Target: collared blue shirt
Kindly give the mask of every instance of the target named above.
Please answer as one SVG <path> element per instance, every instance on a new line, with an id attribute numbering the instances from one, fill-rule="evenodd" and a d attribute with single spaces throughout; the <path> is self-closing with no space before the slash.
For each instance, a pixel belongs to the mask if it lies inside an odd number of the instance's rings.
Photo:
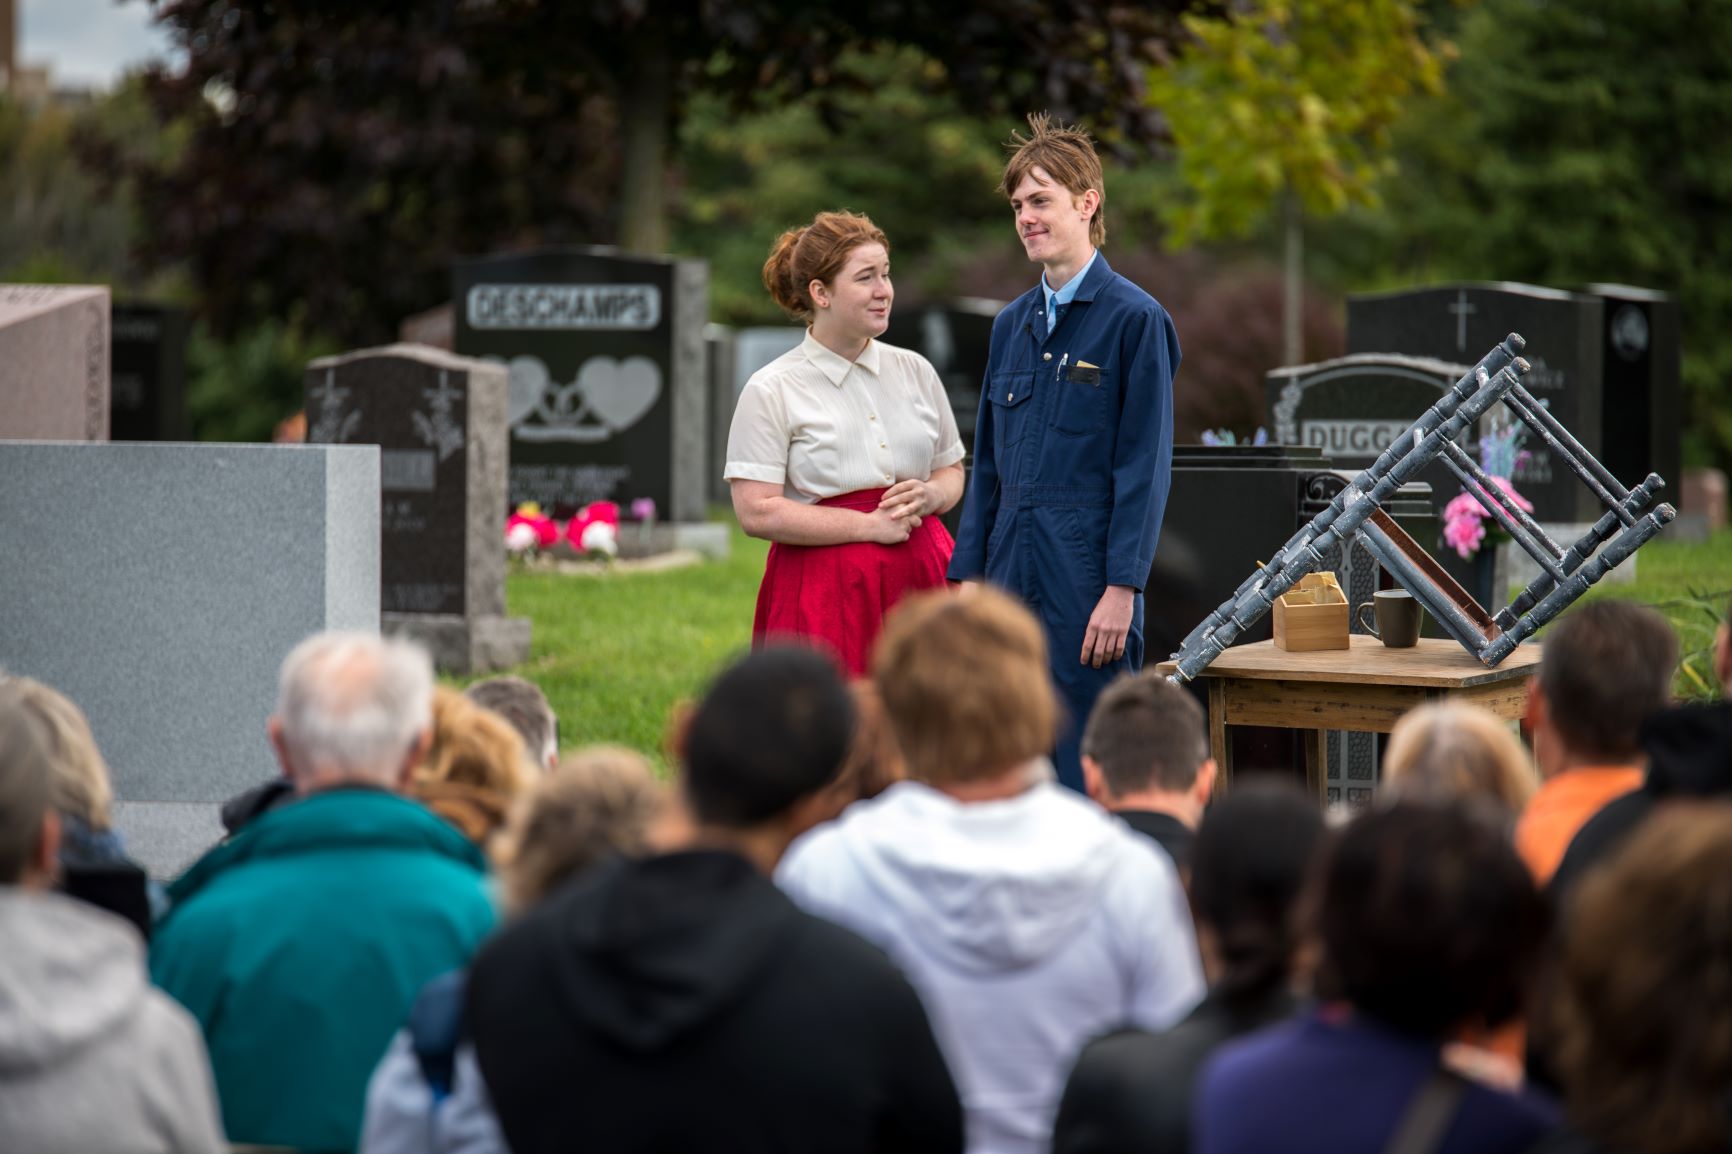
<path id="1" fill-rule="evenodd" d="M 1056 325 L 1060 306 L 1067 306 L 1073 301 L 1085 278 L 1099 258 L 1099 249 L 1092 249 L 1090 260 L 1059 290 L 1052 290 L 1044 272 L 1041 278 L 1041 285 L 1045 298 L 1046 327 L 1049 335 Z"/>

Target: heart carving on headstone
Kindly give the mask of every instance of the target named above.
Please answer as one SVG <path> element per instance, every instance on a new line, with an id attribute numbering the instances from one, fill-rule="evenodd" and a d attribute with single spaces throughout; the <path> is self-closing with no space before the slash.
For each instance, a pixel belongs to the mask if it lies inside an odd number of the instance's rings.
<path id="1" fill-rule="evenodd" d="M 658 364 L 646 357 L 630 357 L 623 360 L 597 356 L 586 361 L 581 368 L 576 383 L 590 411 L 615 433 L 624 431 L 642 418 L 654 405 L 661 395 L 662 379 Z"/>

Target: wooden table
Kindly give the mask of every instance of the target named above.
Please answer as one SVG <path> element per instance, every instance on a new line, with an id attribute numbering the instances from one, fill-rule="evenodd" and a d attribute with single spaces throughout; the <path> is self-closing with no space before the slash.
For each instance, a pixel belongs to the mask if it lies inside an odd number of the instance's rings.
<path id="1" fill-rule="evenodd" d="M 1525 711 L 1527 680 L 1537 670 L 1542 650 L 1538 643 L 1523 644 L 1496 669 L 1488 669 L 1452 639 L 1421 638 L 1414 648 L 1393 649 L 1368 636 L 1351 635 L 1349 649 L 1288 653 L 1269 641 L 1230 647 L 1200 675 L 1207 689 L 1211 750 L 1225 784 L 1232 780 L 1231 750 L 1226 731 L 1229 725 L 1253 725 L 1305 730 L 1304 759 L 1308 785 L 1324 798 L 1327 778 L 1327 735 L 1329 731 L 1389 732 L 1401 716 L 1419 703 L 1447 699 L 1480 705 L 1504 720 L 1518 720 Z M 1175 664 L 1166 661 L 1157 667 L 1162 674 L 1172 673 Z"/>

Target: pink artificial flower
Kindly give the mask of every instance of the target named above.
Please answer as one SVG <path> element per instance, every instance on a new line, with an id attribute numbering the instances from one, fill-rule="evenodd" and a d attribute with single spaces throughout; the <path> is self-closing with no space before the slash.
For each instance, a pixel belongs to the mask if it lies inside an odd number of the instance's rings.
<path id="1" fill-rule="evenodd" d="M 1462 559 L 1470 559 L 1477 551 L 1486 534 L 1483 522 L 1478 517 L 1458 517 L 1454 519 L 1446 519 L 1443 535 L 1446 543 L 1454 549 Z"/>
<path id="2" fill-rule="evenodd" d="M 544 549 L 553 546 L 559 538 L 559 530 L 554 521 L 542 513 L 538 504 L 526 503 L 519 506 L 506 522 L 506 532 L 508 544 L 513 540 L 513 531 L 523 527 L 534 533 L 537 545 Z M 518 533 L 515 538 L 519 542 L 523 541 L 523 533 Z"/>
<path id="3" fill-rule="evenodd" d="M 1476 522 L 1485 515 L 1485 510 L 1476 497 L 1464 491 L 1446 505 L 1443 514 L 1446 524 L 1465 520 Z"/>
<path id="4" fill-rule="evenodd" d="M 1524 511 L 1530 513 L 1534 511 L 1534 505 L 1519 493 L 1508 478 L 1500 476 L 1495 476 L 1491 479 L 1511 498 L 1512 502 Z"/>

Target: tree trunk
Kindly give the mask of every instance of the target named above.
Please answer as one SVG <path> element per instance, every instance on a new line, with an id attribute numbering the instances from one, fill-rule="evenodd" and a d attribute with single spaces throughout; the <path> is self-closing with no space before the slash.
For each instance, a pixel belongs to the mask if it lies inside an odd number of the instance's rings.
<path id="1" fill-rule="evenodd" d="M 1290 366 L 1301 364 L 1304 357 L 1302 323 L 1303 305 L 1303 245 L 1301 207 L 1297 196 L 1290 188 L 1283 196 L 1283 218 L 1285 229 L 1283 316 L 1283 350 L 1284 364 Z"/>
<path id="2" fill-rule="evenodd" d="M 621 83 L 619 115 L 622 143 L 620 245 L 628 251 L 656 255 L 667 253 L 668 241 L 666 177 L 669 136 L 671 132 L 672 70 L 669 48 L 665 40 L 655 36 L 633 58 L 630 71 Z"/>

